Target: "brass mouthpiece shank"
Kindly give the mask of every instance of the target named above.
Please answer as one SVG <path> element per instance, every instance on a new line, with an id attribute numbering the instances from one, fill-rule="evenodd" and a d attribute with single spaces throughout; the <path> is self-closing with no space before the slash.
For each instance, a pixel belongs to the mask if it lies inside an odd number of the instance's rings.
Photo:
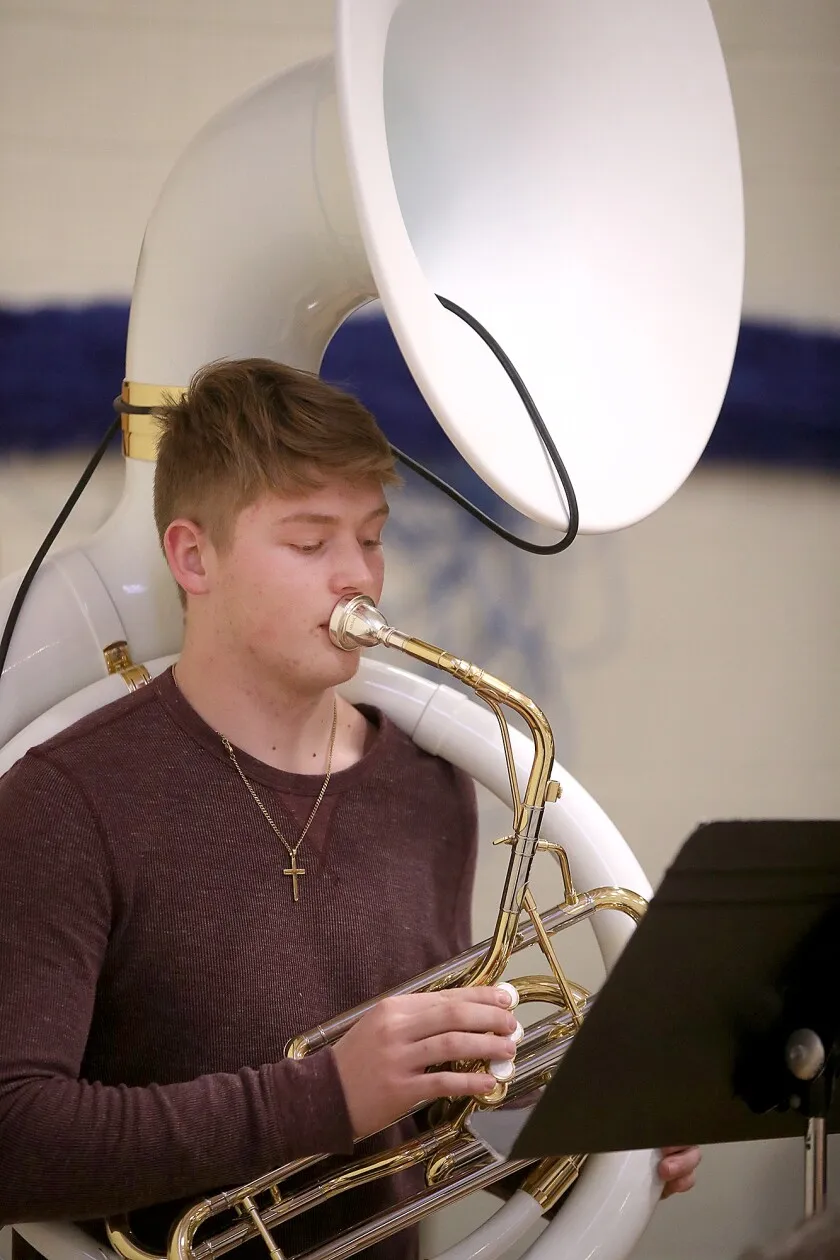
<path id="1" fill-rule="evenodd" d="M 369 597 L 359 594 L 339 600 L 334 609 L 329 620 L 329 634 L 334 645 L 345 651 L 352 651 L 362 647 L 371 647 L 384 642 L 386 632 L 392 631 L 383 615 Z"/>
<path id="2" fill-rule="evenodd" d="M 369 597 L 358 594 L 340 600 L 336 605 L 329 621 L 329 634 L 334 645 L 345 651 L 380 645 L 399 650 L 456 678 L 468 686 L 490 705 L 502 725 L 506 726 L 498 708 L 503 705 L 519 713 L 527 723 L 535 744 L 534 766 L 527 790 L 522 798 L 514 791 L 514 807 L 518 813 L 523 805 L 532 809 L 556 797 L 547 780 L 553 764 L 554 742 L 550 725 L 544 713 L 531 699 L 473 663 L 455 656 L 436 646 L 409 635 L 392 626 Z"/>
<path id="3" fill-rule="evenodd" d="M 547 719 L 530 699 L 517 691 L 508 684 L 468 661 L 457 657 L 436 646 L 409 635 L 390 625 L 382 613 L 369 597 L 359 594 L 340 600 L 336 605 L 329 621 L 329 634 L 334 645 L 346 651 L 380 645 L 397 649 L 459 679 L 487 699 L 489 695 L 519 711 L 527 710 L 540 717 L 533 724 L 544 730 L 553 741 Z"/>

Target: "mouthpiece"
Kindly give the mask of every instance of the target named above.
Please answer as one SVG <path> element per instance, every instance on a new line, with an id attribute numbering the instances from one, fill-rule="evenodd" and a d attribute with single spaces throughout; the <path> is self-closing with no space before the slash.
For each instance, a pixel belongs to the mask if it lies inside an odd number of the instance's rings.
<path id="1" fill-rule="evenodd" d="M 390 628 L 385 618 L 369 597 L 360 594 L 342 599 L 336 605 L 329 620 L 329 635 L 334 645 L 345 651 L 352 651 L 362 647 L 369 647 L 383 642 L 383 633 Z"/>

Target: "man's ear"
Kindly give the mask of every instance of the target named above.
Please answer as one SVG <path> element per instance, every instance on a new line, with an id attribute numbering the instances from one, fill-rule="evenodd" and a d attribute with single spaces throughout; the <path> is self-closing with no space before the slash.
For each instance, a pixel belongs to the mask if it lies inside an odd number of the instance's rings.
<path id="1" fill-rule="evenodd" d="M 195 523 L 180 517 L 168 525 L 163 538 L 163 546 L 167 561 L 175 581 L 188 595 L 199 595 L 208 593 L 212 546 L 204 530 Z"/>

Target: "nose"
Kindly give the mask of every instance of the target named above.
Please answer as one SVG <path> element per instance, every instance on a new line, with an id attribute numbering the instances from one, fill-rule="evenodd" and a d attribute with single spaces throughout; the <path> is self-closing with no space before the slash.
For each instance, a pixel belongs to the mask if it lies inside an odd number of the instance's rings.
<path id="1" fill-rule="evenodd" d="M 374 571 L 372 565 L 373 554 L 354 541 L 341 548 L 336 558 L 336 563 L 331 576 L 331 591 L 339 598 L 353 593 L 372 594 L 377 595 L 378 591 L 373 589 L 377 584 L 374 579 Z"/>

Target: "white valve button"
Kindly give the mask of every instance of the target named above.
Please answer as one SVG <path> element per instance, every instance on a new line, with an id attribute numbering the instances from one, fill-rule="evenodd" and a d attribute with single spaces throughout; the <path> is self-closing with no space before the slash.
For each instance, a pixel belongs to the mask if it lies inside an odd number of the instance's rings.
<path id="1" fill-rule="evenodd" d="M 519 1004 L 519 995 L 515 986 L 508 982 L 501 982 L 495 987 L 509 994 L 510 1000 L 510 1006 L 508 1009 L 513 1009 Z"/>
<path id="2" fill-rule="evenodd" d="M 496 1080 L 502 1082 L 510 1080 L 514 1076 L 515 1066 L 513 1060 L 490 1061 L 489 1066 L 490 1072 Z"/>
<path id="3" fill-rule="evenodd" d="M 512 1033 L 509 1034 L 509 1038 L 515 1045 L 519 1044 L 524 1036 L 524 1030 L 522 1025 L 517 1021 L 515 1029 Z"/>

